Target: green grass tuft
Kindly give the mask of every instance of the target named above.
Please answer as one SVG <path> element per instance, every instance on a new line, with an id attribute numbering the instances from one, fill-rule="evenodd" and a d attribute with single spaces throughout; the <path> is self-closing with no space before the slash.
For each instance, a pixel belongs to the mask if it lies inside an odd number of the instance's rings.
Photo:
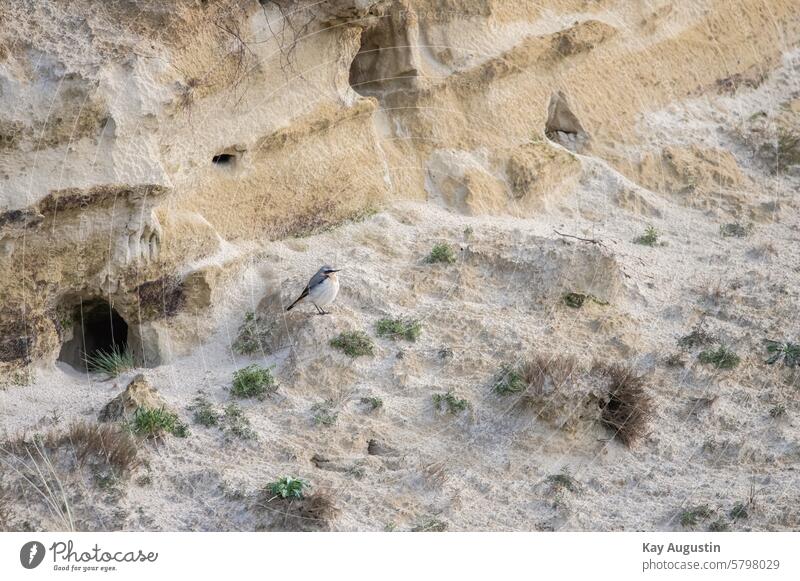
<path id="1" fill-rule="evenodd" d="M 659 235 L 658 231 L 652 226 L 648 226 L 646 229 L 644 234 L 634 239 L 633 242 L 640 245 L 654 246 L 658 243 Z"/>
<path id="2" fill-rule="evenodd" d="M 700 520 L 704 520 L 710 518 L 713 514 L 711 509 L 705 504 L 703 505 L 699 505 L 688 509 L 682 512 L 680 516 L 680 523 L 683 528 L 691 528 L 697 525 Z"/>
<path id="3" fill-rule="evenodd" d="M 516 369 L 507 366 L 502 369 L 499 377 L 495 382 L 492 389 L 497 395 L 508 395 L 524 391 L 528 387 L 527 383 L 520 372 Z"/>
<path id="4" fill-rule="evenodd" d="M 233 348 L 237 353 L 245 355 L 250 355 L 254 353 L 265 351 L 269 338 L 269 332 L 266 330 L 253 312 L 247 312 L 243 323 L 239 328 L 238 335 L 233 344 Z"/>
<path id="5" fill-rule="evenodd" d="M 115 377 L 123 372 L 134 368 L 135 366 L 132 354 L 130 352 L 115 345 L 110 351 L 97 351 L 84 359 L 90 372 L 100 372 L 105 373 L 112 377 Z"/>
<path id="6" fill-rule="evenodd" d="M 342 351 L 347 355 L 353 358 L 361 356 L 370 356 L 374 355 L 374 345 L 371 338 L 367 334 L 362 331 L 354 331 L 350 332 L 344 332 L 330 341 L 330 345 Z"/>
<path id="7" fill-rule="evenodd" d="M 252 428 L 249 420 L 245 415 L 241 407 L 234 403 L 231 403 L 224 408 L 223 425 L 225 432 L 232 434 L 237 437 L 246 440 L 253 440 L 257 439 L 257 434 Z"/>
<path id="8" fill-rule="evenodd" d="M 701 363 L 713 365 L 716 369 L 731 369 L 737 366 L 740 361 L 740 357 L 733 351 L 727 347 L 722 345 L 715 349 L 704 350 L 699 354 L 698 359 Z"/>
<path id="9" fill-rule="evenodd" d="M 335 409 L 335 403 L 331 400 L 326 400 L 326 401 L 314 404 L 311 409 L 313 413 L 314 422 L 319 425 L 330 426 L 335 424 L 338 419 L 338 413 Z"/>
<path id="10" fill-rule="evenodd" d="M 252 364 L 235 372 L 233 376 L 233 381 L 231 389 L 231 395 L 238 398 L 250 398 L 255 397 L 261 399 L 273 393 L 277 390 L 277 385 L 270 369 L 262 367 L 256 364 Z"/>
<path id="11" fill-rule="evenodd" d="M 367 397 L 360 397 L 360 403 L 368 407 L 370 411 L 374 411 L 379 409 L 383 407 L 384 403 L 382 399 L 378 397 L 372 396 Z"/>
<path id="12" fill-rule="evenodd" d="M 456 256 L 452 247 L 446 243 L 436 243 L 433 247 L 430 253 L 425 259 L 425 263 L 439 263 L 452 264 L 456 262 Z"/>
<path id="13" fill-rule="evenodd" d="M 566 469 L 563 469 L 560 473 L 551 475 L 546 478 L 546 482 L 550 485 L 553 490 L 568 490 L 569 492 L 576 493 L 580 491 L 580 486 L 576 479 L 572 477 Z"/>
<path id="14" fill-rule="evenodd" d="M 578 309 L 582 307 L 588 299 L 589 300 L 599 305 L 605 306 L 609 304 L 607 301 L 604 301 L 590 294 L 575 292 L 569 292 L 562 295 L 563 302 L 569 307 Z"/>
<path id="15" fill-rule="evenodd" d="M 734 237 L 743 238 L 747 236 L 751 230 L 751 226 L 746 226 L 738 223 L 727 223 L 720 226 L 720 233 L 722 237 Z"/>
<path id="16" fill-rule="evenodd" d="M 766 347 L 769 357 L 765 362 L 768 364 L 774 364 L 782 359 L 785 366 L 790 367 L 794 367 L 800 365 L 800 344 L 788 342 L 782 342 L 766 340 Z"/>
<path id="17" fill-rule="evenodd" d="M 403 339 L 414 342 L 418 339 L 421 333 L 422 327 L 420 322 L 412 319 L 390 318 L 387 317 L 379 320 L 376 324 L 376 328 L 377 332 L 380 337 L 387 337 L 394 340 L 399 339 Z"/>
<path id="18" fill-rule="evenodd" d="M 148 408 L 140 407 L 135 412 L 130 426 L 133 433 L 146 438 L 154 439 L 162 437 L 166 433 L 172 434 L 178 437 L 186 437 L 189 433 L 188 426 L 179 420 L 178 415 L 164 408 Z"/>
<path id="19" fill-rule="evenodd" d="M 457 397 L 451 389 L 445 393 L 436 393 L 431 396 L 434 404 L 439 411 L 445 411 L 451 414 L 457 414 L 465 410 L 470 407 L 469 402 L 465 399 Z"/>
<path id="20" fill-rule="evenodd" d="M 273 498 L 294 499 L 300 499 L 304 498 L 305 490 L 311 486 L 307 481 L 299 478 L 291 477 L 283 477 L 266 485 L 266 490 Z"/>
<path id="21" fill-rule="evenodd" d="M 193 410 L 193 419 L 194 423 L 207 427 L 217 426 L 219 423 L 219 415 L 214 408 L 210 401 L 206 398 L 202 396 L 198 396 L 190 409 Z"/>
<path id="22" fill-rule="evenodd" d="M 435 517 L 431 517 L 426 519 L 412 528 L 410 532 L 442 532 L 446 531 L 448 527 L 447 523 Z"/>

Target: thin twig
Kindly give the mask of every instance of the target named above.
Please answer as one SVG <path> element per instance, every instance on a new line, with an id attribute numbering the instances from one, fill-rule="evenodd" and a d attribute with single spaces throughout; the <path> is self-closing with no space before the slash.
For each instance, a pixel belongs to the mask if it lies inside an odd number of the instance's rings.
<path id="1" fill-rule="evenodd" d="M 554 228 L 553 230 L 557 235 L 582 241 L 597 245 L 604 246 L 603 242 L 596 239 L 584 238 L 572 235 L 566 234 L 560 232 Z"/>

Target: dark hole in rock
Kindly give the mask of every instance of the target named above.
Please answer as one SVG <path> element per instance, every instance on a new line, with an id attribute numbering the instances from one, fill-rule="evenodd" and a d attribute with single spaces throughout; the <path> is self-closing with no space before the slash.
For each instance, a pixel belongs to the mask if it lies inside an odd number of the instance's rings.
<path id="1" fill-rule="evenodd" d="M 128 335 L 128 324 L 123 318 L 108 302 L 100 300 L 79 303 L 72 311 L 72 320 L 68 323 L 72 327 L 65 330 L 65 337 L 69 338 L 63 343 L 58 359 L 84 372 L 87 368 L 86 360 L 101 353 L 108 353 L 116 349 L 122 352 L 127 351 Z"/>
<path id="2" fill-rule="evenodd" d="M 589 136 L 576 116 L 570 108 L 564 93 L 560 91 L 552 95 L 548 107 L 548 116 L 545 127 L 545 134 L 547 138 L 561 145 L 574 152 L 580 152 L 588 146 Z"/>
<path id="3" fill-rule="evenodd" d="M 228 153 L 220 153 L 212 157 L 212 163 L 223 166 L 233 166 L 236 161 L 236 155 Z"/>
<path id="4" fill-rule="evenodd" d="M 365 96 L 379 96 L 392 91 L 415 88 L 418 80 L 418 71 L 416 50 L 410 36 L 403 12 L 380 18 L 377 24 L 362 31 L 360 48 L 351 65 L 349 75 L 349 84 L 358 93 Z"/>

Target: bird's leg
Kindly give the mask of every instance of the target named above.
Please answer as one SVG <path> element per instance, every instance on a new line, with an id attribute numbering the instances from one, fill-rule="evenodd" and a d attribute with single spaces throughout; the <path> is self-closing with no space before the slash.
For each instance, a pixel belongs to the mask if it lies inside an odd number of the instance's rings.
<path id="1" fill-rule="evenodd" d="M 317 310 L 317 314 L 321 315 L 326 313 L 315 303 L 313 303 L 315 307 Z"/>
<path id="2" fill-rule="evenodd" d="M 321 310 L 320 314 L 325 315 L 330 313 L 326 311 L 323 309 L 319 309 Z"/>

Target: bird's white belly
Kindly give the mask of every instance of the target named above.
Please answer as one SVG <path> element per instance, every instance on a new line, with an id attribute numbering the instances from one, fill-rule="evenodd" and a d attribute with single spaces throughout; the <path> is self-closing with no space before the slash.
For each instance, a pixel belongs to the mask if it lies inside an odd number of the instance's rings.
<path id="1" fill-rule="evenodd" d="M 338 294 L 339 286 L 338 280 L 334 280 L 328 278 L 320 284 L 313 288 L 309 292 L 309 297 L 313 303 L 320 307 L 323 307 L 333 302 L 337 295 Z"/>

